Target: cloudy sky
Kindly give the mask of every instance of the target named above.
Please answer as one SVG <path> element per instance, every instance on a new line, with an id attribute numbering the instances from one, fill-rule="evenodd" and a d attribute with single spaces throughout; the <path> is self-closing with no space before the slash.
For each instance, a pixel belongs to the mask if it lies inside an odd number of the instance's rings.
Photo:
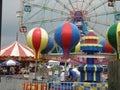
<path id="1" fill-rule="evenodd" d="M 19 31 L 19 20 L 16 16 L 16 11 L 20 10 L 19 9 L 20 4 L 20 0 L 3 0 L 2 16 L 2 31 L 1 44 L 2 46 L 1 47 L 7 46 L 14 42 L 16 39 L 16 34 L 18 31 L 18 36 L 19 36 L 18 40 L 22 43 L 21 35 Z"/>

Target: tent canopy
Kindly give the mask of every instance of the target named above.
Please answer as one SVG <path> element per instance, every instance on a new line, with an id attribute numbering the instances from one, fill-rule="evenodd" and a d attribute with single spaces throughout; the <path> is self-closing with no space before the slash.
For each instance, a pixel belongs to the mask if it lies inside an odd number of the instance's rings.
<path id="1" fill-rule="evenodd" d="M 11 60 L 7 60 L 1 63 L 1 66 L 19 66 L 21 64 L 17 61 L 13 60 L 9 59 Z"/>
<path id="2" fill-rule="evenodd" d="M 34 55 L 33 50 L 28 47 L 25 45 L 20 44 L 18 41 L 16 41 L 10 45 L 6 47 L 1 49 L 0 57 L 1 56 L 11 56 L 20 57 L 18 56 L 23 57 L 30 57 L 28 56 L 34 57 Z"/>

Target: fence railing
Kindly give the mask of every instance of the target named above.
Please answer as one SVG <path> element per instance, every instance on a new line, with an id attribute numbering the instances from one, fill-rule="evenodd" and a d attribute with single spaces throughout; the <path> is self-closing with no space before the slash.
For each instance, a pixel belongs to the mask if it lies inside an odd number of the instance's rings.
<path id="1" fill-rule="evenodd" d="M 1 77 L 0 86 L 0 90 L 108 90 L 108 84 L 105 82 L 98 83 L 80 82 L 62 82 L 54 81 L 40 80 L 34 81 L 36 80 L 29 80 L 29 78 L 24 78 L 24 76 L 22 75 L 2 75 L 4 76 L 0 76 Z"/>

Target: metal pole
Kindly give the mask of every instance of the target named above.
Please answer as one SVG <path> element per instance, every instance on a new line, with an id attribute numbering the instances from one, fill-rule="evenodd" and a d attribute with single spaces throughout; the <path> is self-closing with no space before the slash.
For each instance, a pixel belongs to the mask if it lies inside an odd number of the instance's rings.
<path id="1" fill-rule="evenodd" d="M 0 37 L 1 37 L 1 33 L 2 29 L 1 31 L 2 27 L 2 0 L 0 0 Z M 0 50 L 1 48 L 1 38 L 0 39 Z"/>
<path id="2" fill-rule="evenodd" d="M 35 80 L 37 80 L 37 76 L 38 66 L 37 59 L 35 62 Z"/>
<path id="3" fill-rule="evenodd" d="M 65 80 L 66 82 L 66 76 L 68 75 L 67 72 L 67 59 L 65 57 L 65 75 L 64 73 Z"/>
<path id="4" fill-rule="evenodd" d="M 0 0 L 0 50 L 1 48 L 1 33 L 2 29 L 1 31 L 2 27 L 2 0 Z M 1 76 L 0 78 L 0 83 L 1 81 Z M 1 50 L 0 52 L 1 54 Z"/>

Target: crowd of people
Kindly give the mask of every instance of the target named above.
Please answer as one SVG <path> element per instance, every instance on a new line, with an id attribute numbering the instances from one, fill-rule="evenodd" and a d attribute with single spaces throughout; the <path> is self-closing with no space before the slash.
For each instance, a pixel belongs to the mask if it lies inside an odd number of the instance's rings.
<path id="1" fill-rule="evenodd" d="M 1 67 L 0 70 L 0 75 L 12 75 L 16 73 L 16 68 L 14 67 Z"/>
<path id="2" fill-rule="evenodd" d="M 51 79 L 55 81 L 55 80 L 61 82 L 74 82 L 78 81 L 79 83 L 80 79 L 80 73 L 77 69 L 77 67 L 72 68 L 71 66 L 69 69 L 65 70 L 65 67 L 64 66 L 60 67 L 58 68 L 60 69 L 54 70 L 53 67 L 45 65 L 43 65 L 41 69 L 43 71 L 38 70 L 40 74 L 41 75 L 37 75 L 40 77 L 41 76 L 40 80 L 41 79 Z M 29 77 L 30 73 L 34 73 L 35 67 L 16 67 L 12 66 L 14 67 L 1 67 L 0 70 L 0 75 L 13 75 L 17 74 L 18 76 L 18 74 L 22 75 L 27 74 Z M 102 78 L 104 81 L 108 79 L 108 76 L 104 76 L 105 74 L 104 75 L 103 73 Z M 42 74 L 43 72 L 43 76 Z M 28 76 L 27 78 L 29 78 Z"/>

